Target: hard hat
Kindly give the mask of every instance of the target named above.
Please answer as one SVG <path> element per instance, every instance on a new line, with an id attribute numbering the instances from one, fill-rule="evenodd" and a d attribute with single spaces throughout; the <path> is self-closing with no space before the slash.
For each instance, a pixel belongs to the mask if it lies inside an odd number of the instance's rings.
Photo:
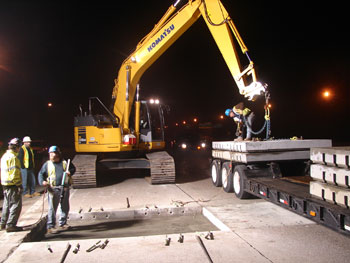
<path id="1" fill-rule="evenodd" d="M 23 143 L 26 142 L 31 142 L 31 138 L 29 136 L 25 136 L 23 139 Z"/>
<path id="2" fill-rule="evenodd" d="M 10 140 L 9 145 L 13 145 L 20 146 L 20 139 L 18 138 L 14 138 Z"/>
<path id="3" fill-rule="evenodd" d="M 229 116 L 231 111 L 233 110 L 229 109 L 226 109 L 225 111 L 225 115 L 228 116 Z"/>
<path id="4" fill-rule="evenodd" d="M 49 149 L 48 153 L 49 151 L 49 153 L 54 152 L 60 152 L 59 148 L 56 146 L 51 146 Z"/>

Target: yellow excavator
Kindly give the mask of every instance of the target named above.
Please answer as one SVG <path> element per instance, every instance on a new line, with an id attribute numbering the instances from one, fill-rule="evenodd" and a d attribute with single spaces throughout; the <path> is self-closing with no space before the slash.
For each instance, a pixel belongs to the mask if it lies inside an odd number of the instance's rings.
<path id="1" fill-rule="evenodd" d="M 189 1 L 177 10 L 181 0 L 177 0 L 166 12 L 150 33 L 145 36 L 137 45 L 135 51 L 126 58 L 120 68 L 112 94 L 112 108 L 107 108 L 97 97 L 89 99 L 89 109 L 86 113 L 81 109 L 80 114 L 74 118 L 74 134 L 76 155 L 73 161 L 78 170 L 73 178 L 74 188 L 96 187 L 96 162 L 109 169 L 137 168 L 150 168 L 151 183 L 170 183 L 175 182 L 175 169 L 174 162 L 171 156 L 165 152 L 163 106 L 156 101 L 152 103 L 139 100 L 139 81 L 144 72 L 195 22 L 202 17 L 209 29 L 237 85 L 240 93 L 248 99 L 253 101 L 260 95 L 266 93 L 266 86 L 257 81 L 254 65 L 248 54 L 248 50 L 229 15 L 220 0 L 199 0 Z M 235 44 L 235 40 L 247 58 L 248 66 L 242 69 Z"/>

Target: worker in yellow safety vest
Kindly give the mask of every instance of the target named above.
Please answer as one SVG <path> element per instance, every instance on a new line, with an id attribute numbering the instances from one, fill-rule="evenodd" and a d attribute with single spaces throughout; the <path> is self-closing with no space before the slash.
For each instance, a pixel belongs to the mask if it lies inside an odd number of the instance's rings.
<path id="1" fill-rule="evenodd" d="M 238 137 L 234 140 L 237 141 L 243 141 L 244 136 L 244 132 L 246 135 L 244 140 L 248 141 L 252 140 L 252 125 L 255 117 L 254 112 L 244 106 L 243 102 L 240 102 L 231 109 L 227 109 L 224 114 L 229 117 L 233 118 L 233 119 L 237 125 L 236 136 Z"/>
<path id="2" fill-rule="evenodd" d="M 48 187 L 48 200 L 49 208 L 48 212 L 47 229 L 47 234 L 55 234 L 61 231 L 69 229 L 69 226 L 67 225 L 67 221 L 69 210 L 69 188 L 71 184 L 71 177 L 75 172 L 75 167 L 71 162 L 67 170 L 68 163 L 62 158 L 61 150 L 56 146 L 51 146 L 49 149 L 49 160 L 43 164 L 40 171 L 38 176 L 39 184 Z M 59 203 L 61 211 L 59 221 L 59 226 L 60 227 L 56 228 L 56 213 Z M 63 198 L 61 194 L 63 189 L 64 194 Z M 66 172 L 66 178 L 64 175 Z"/>
<path id="3" fill-rule="evenodd" d="M 34 196 L 40 196 L 40 193 L 36 192 L 35 193 L 36 184 L 34 170 L 35 166 L 34 153 L 32 148 L 31 147 L 31 139 L 28 135 L 23 138 L 23 145 L 20 149 L 18 156 L 19 159 L 21 163 L 22 182 L 23 188 L 23 193 L 24 197 L 26 197 L 30 198 Z"/>
<path id="4" fill-rule="evenodd" d="M 2 230 L 6 229 L 7 232 L 12 232 L 21 231 L 23 228 L 16 226 L 22 209 L 22 182 L 20 166 L 20 162 L 17 157 L 20 147 L 20 140 L 17 138 L 13 138 L 9 143 L 8 149 L 1 159 L 1 183 L 3 187 L 4 200 L 3 201 L 2 214 L 0 228 Z"/>

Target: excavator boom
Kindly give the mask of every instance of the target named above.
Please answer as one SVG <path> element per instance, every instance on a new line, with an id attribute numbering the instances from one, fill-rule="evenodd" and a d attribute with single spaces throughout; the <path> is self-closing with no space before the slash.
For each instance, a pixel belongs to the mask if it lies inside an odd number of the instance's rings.
<path id="1" fill-rule="evenodd" d="M 114 114 L 118 116 L 124 129 L 129 129 L 129 117 L 137 86 L 143 73 L 199 18 L 203 17 L 239 89 L 239 92 L 250 100 L 255 100 L 259 95 L 265 91 L 265 87 L 257 80 L 253 62 L 249 59 L 248 50 L 244 43 L 227 11 L 219 0 L 196 0 L 187 2 L 178 12 L 174 13 L 179 1 L 172 5 L 151 32 L 140 41 L 135 50 L 123 63 L 118 73 L 118 77 L 115 81 L 112 97 L 115 101 L 114 106 Z M 235 37 L 243 53 L 247 55 L 249 62 L 248 67 L 242 71 L 240 63 L 234 42 Z M 250 84 L 246 84 L 246 76 L 250 75 L 252 80 Z"/>
<path id="2" fill-rule="evenodd" d="M 77 155 L 73 161 L 77 169 L 74 183 L 75 187 L 96 187 L 96 180 L 95 167 L 96 161 L 110 168 L 115 165 L 119 168 L 150 168 L 152 183 L 175 182 L 175 168 L 173 158 L 165 152 L 149 152 L 165 149 L 164 132 L 164 123 L 161 105 L 150 105 L 144 101 L 140 101 L 138 94 L 139 81 L 145 71 L 194 23 L 202 16 L 211 33 L 236 83 L 240 93 L 250 100 L 255 100 L 257 96 L 265 92 L 265 87 L 257 80 L 253 62 L 249 59 L 248 51 L 232 20 L 220 0 L 190 0 L 178 10 L 179 1 L 172 5 L 151 31 L 137 45 L 135 51 L 126 58 L 120 68 L 112 94 L 113 110 L 109 111 L 98 98 L 90 98 L 89 112 L 84 114 L 82 110 L 79 116 L 75 117 L 74 122 L 75 148 L 78 153 L 89 153 L 85 155 Z M 242 53 L 247 55 L 249 65 L 242 70 L 235 45 L 235 39 L 240 47 Z M 96 102 L 105 113 L 94 113 L 91 105 Z M 132 159 L 122 159 L 113 155 L 132 155 Z M 134 123 L 129 124 L 132 110 L 134 108 Z M 141 155 L 146 156 L 147 160 L 135 159 Z"/>

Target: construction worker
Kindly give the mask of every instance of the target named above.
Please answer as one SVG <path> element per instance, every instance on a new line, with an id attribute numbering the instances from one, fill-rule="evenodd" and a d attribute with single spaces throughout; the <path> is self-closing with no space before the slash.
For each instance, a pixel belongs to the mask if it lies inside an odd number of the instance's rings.
<path id="1" fill-rule="evenodd" d="M 47 225 L 47 234 L 55 234 L 61 231 L 69 229 L 69 227 L 67 224 L 67 219 L 69 211 L 69 189 L 71 176 L 75 173 L 75 167 L 71 162 L 66 173 L 67 177 L 64 183 L 64 194 L 62 199 L 61 197 L 62 181 L 64 174 L 67 169 L 67 163 L 62 157 L 60 150 L 57 146 L 51 146 L 49 149 L 49 160 L 43 164 L 40 171 L 38 176 L 39 184 L 47 187 L 48 191 L 48 201 L 49 207 Z M 56 228 L 56 213 L 59 203 L 61 211 L 59 221 L 59 226 L 60 227 Z"/>
<path id="2" fill-rule="evenodd" d="M 30 198 L 34 196 L 40 196 L 40 193 L 36 192 L 35 193 L 35 188 L 36 184 L 34 172 L 35 163 L 34 158 L 34 153 L 31 147 L 31 139 L 28 135 L 23 138 L 23 144 L 19 151 L 18 158 L 20 160 L 21 166 L 22 181 L 23 189 L 23 193 L 24 197 L 26 197 Z"/>
<path id="3" fill-rule="evenodd" d="M 244 106 L 243 102 L 240 102 L 231 109 L 226 109 L 225 114 L 227 116 L 233 118 L 237 125 L 236 136 L 238 137 L 234 140 L 237 141 L 244 141 L 242 140 L 250 141 L 252 138 L 252 125 L 255 117 L 254 112 L 253 112 L 248 108 L 244 107 Z M 244 133 L 247 133 L 246 134 L 245 140 L 244 138 Z"/>
<path id="4" fill-rule="evenodd" d="M 3 192 L 4 198 L 3 202 L 1 222 L 0 226 L 1 230 L 6 229 L 7 232 L 15 232 L 23 230 L 21 227 L 16 226 L 22 209 L 22 182 L 20 166 L 20 162 L 17 157 L 20 147 L 20 141 L 18 138 L 14 138 L 9 142 L 8 149 L 1 159 L 1 183 L 3 187 Z"/>

